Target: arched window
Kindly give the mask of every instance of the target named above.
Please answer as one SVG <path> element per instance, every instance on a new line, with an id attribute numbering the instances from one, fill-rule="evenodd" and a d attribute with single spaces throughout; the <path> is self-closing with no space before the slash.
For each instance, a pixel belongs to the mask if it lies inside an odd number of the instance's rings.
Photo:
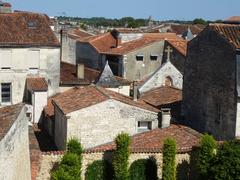
<path id="1" fill-rule="evenodd" d="M 167 76 L 165 79 L 165 86 L 172 86 L 172 84 L 173 82 L 171 77 Z"/>

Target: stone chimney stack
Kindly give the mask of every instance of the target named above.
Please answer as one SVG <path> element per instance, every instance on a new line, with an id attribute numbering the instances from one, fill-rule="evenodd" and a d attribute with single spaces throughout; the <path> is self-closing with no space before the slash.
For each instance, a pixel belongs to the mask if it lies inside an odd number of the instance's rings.
<path id="1" fill-rule="evenodd" d="M 133 81 L 133 100 L 136 101 L 137 101 L 138 97 L 138 87 L 136 81 Z"/>
<path id="2" fill-rule="evenodd" d="M 171 122 L 171 109 L 169 108 L 162 108 L 161 111 L 162 117 L 161 128 L 165 128 L 170 126 Z"/>
<path id="3" fill-rule="evenodd" d="M 12 7 L 10 3 L 7 3 L 0 1 L 0 13 L 11 13 L 12 11 Z"/>
<path id="4" fill-rule="evenodd" d="M 122 42 L 121 43 L 122 39 L 122 38 L 120 34 L 118 34 L 116 41 L 116 47 L 119 47 L 120 46 Z"/>
<path id="5" fill-rule="evenodd" d="M 77 73 L 75 74 L 77 74 L 77 78 L 80 79 L 84 79 L 84 64 L 77 64 L 77 68 L 75 69 L 77 69 Z"/>

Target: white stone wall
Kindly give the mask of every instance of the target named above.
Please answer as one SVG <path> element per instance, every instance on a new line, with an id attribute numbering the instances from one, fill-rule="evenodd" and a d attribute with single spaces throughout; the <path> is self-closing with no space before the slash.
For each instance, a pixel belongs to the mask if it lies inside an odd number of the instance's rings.
<path id="1" fill-rule="evenodd" d="M 135 40 L 139 39 L 143 37 L 143 34 L 141 33 L 120 33 L 120 35 L 119 35 L 121 39 L 121 42 L 124 43 Z"/>
<path id="2" fill-rule="evenodd" d="M 141 94 L 152 89 L 163 86 L 165 85 L 165 81 L 166 77 L 170 77 L 172 80 L 172 86 L 178 88 L 178 89 L 182 89 L 183 79 L 183 75 L 170 63 L 172 62 L 168 62 L 164 64 L 151 75 L 149 79 L 141 86 L 140 86 L 139 90 L 140 94 Z"/>
<path id="3" fill-rule="evenodd" d="M 49 94 L 45 91 L 46 92 L 34 92 L 32 96 L 32 102 L 34 110 L 33 111 L 33 119 L 34 123 L 39 123 L 41 119 L 42 112 L 44 107 L 45 106 L 47 105 L 48 95 Z"/>
<path id="4" fill-rule="evenodd" d="M 52 95 L 59 91 L 58 86 L 59 88 L 60 72 L 60 48 L 56 47 L 57 48 L 17 48 L 7 49 L 8 50 L 11 51 L 11 57 L 7 60 L 12 62 L 10 63 L 11 69 L 0 69 L 0 83 L 12 83 L 12 105 L 23 101 L 25 87 L 26 79 L 27 75 L 35 74 L 45 78 L 48 82 L 49 88 L 49 95 Z M 31 50 L 39 50 L 39 62 L 33 63 L 32 64 L 31 59 L 34 61 L 35 56 L 31 58 Z M 38 67 L 38 70 L 31 70 L 29 69 L 31 66 Z M 6 49 L 0 48 L 0 55 L 4 51 L 6 51 Z M 1 99 L 0 102 L 1 104 Z"/>
<path id="5" fill-rule="evenodd" d="M 122 103 L 118 101 L 112 100 L 108 100 L 101 103 L 67 114 L 67 139 L 72 139 L 70 138 L 75 137 L 79 139 L 85 148 L 89 148 L 112 141 L 119 133 L 124 132 L 128 133 L 132 135 L 137 133 L 137 121 L 152 121 L 152 127 L 153 129 L 158 127 L 158 117 L 157 113 L 145 110 Z M 64 131 L 56 128 L 63 128 L 58 125 L 55 128 L 55 132 L 57 131 L 61 132 Z M 58 118 L 54 122 L 60 122 Z"/>
<path id="6" fill-rule="evenodd" d="M 76 40 L 75 40 L 71 38 L 67 36 L 69 35 L 63 35 L 62 38 L 62 42 L 61 46 L 62 50 L 62 57 L 61 57 L 63 62 L 68 62 L 66 63 L 74 64 L 75 66 L 76 62 Z"/>
<path id="7" fill-rule="evenodd" d="M 106 88 L 108 89 L 115 92 L 122 94 L 126 96 L 129 96 L 130 94 L 130 86 L 120 86 L 122 87 L 112 88 Z"/>
<path id="8" fill-rule="evenodd" d="M 26 116 L 26 110 L 24 106 L 19 116 L 12 126 L 11 127 L 8 132 L 4 137 L 4 138 L 0 140 L 0 180 L 29 180 L 31 179 L 30 160 L 29 148 L 28 127 L 28 119 Z"/>

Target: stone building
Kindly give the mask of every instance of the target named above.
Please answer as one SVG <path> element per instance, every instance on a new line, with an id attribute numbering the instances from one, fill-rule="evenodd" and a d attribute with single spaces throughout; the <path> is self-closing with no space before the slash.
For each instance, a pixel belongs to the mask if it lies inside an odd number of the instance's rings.
<path id="1" fill-rule="evenodd" d="M 88 67 L 102 70 L 107 60 L 112 70 L 115 75 L 120 76 L 131 81 L 135 80 L 139 80 L 143 79 L 147 75 L 153 73 L 162 63 L 165 40 L 168 39 L 180 39 L 173 33 L 145 33 L 117 30 L 113 30 L 112 32 L 101 35 L 94 36 L 80 40 L 77 45 L 77 63 L 84 63 Z"/>
<path id="2" fill-rule="evenodd" d="M 60 69 L 60 45 L 58 40 L 49 26 L 49 20 L 46 15 L 27 12 L 15 12 L 9 13 L 0 14 L 0 64 L 0 105 L 4 105 L 15 104 L 23 101 L 26 91 L 26 77 L 43 77 L 47 81 L 48 87 L 48 95 L 54 94 L 59 91 Z"/>
<path id="3" fill-rule="evenodd" d="M 30 159 L 29 146 L 28 125 L 27 108 L 22 104 L 18 104 L 14 105 L 8 106 L 0 108 L 0 180 L 20 180 L 18 179 L 31 180 Z"/>
<path id="4" fill-rule="evenodd" d="M 87 148 L 99 145 L 113 140 L 117 134 L 124 131 L 132 135 L 143 131 L 147 131 L 158 127 L 158 116 L 159 110 L 149 105 L 141 100 L 135 101 L 128 97 L 101 87 L 93 86 L 83 86 L 79 87 L 76 87 L 58 95 L 49 100 L 48 106 L 45 109 L 45 113 L 49 116 L 54 113 L 54 125 L 53 132 L 49 132 L 54 136 L 55 143 L 60 150 L 65 148 L 66 143 L 70 138 L 75 137 L 79 139 L 84 147 Z M 51 121 L 51 119 L 46 119 L 45 121 Z"/>
<path id="5" fill-rule="evenodd" d="M 220 24 L 210 24 L 195 38 L 188 43 L 187 59 L 185 65 L 183 89 L 183 107 L 184 123 L 199 131 L 211 133 L 213 135 L 219 140 L 230 139 L 240 136 L 240 104 L 239 97 L 240 89 L 239 91 L 240 83 L 240 39 L 239 41 L 240 33 L 240 25 Z"/>

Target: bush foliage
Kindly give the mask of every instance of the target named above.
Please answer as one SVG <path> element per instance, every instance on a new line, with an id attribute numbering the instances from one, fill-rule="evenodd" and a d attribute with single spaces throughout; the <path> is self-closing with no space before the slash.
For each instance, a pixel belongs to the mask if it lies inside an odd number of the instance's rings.
<path id="1" fill-rule="evenodd" d="M 113 160 L 114 178 L 116 180 L 125 180 L 129 178 L 128 163 L 129 153 L 130 155 L 129 147 L 130 143 L 130 139 L 129 135 L 125 133 L 120 133 L 115 139 L 116 149 L 113 154 Z"/>
<path id="2" fill-rule="evenodd" d="M 76 154 L 80 156 L 81 156 L 83 152 L 83 148 L 77 139 L 73 138 L 69 140 L 67 144 L 67 148 L 68 152 Z"/>
<path id="3" fill-rule="evenodd" d="M 156 163 L 154 159 L 140 159 L 133 162 L 130 167 L 130 180 L 157 180 L 157 167 Z"/>
<path id="4" fill-rule="evenodd" d="M 206 134 L 202 136 L 200 143 L 199 159 L 198 164 L 200 174 L 202 178 L 206 178 L 208 177 L 208 173 L 209 169 L 211 166 L 211 162 L 213 159 L 214 158 L 217 146 L 216 142 L 212 136 L 210 135 Z"/>
<path id="5" fill-rule="evenodd" d="M 163 173 L 162 171 L 163 176 L 163 180 L 175 180 L 176 178 L 176 141 L 173 139 L 169 138 L 164 141 L 163 150 Z"/>
<path id="6" fill-rule="evenodd" d="M 99 161 L 94 161 L 92 164 L 88 165 L 85 175 L 85 180 L 112 180 L 113 178 L 113 171 L 112 166 L 108 161 L 104 160 L 97 160 Z"/>

